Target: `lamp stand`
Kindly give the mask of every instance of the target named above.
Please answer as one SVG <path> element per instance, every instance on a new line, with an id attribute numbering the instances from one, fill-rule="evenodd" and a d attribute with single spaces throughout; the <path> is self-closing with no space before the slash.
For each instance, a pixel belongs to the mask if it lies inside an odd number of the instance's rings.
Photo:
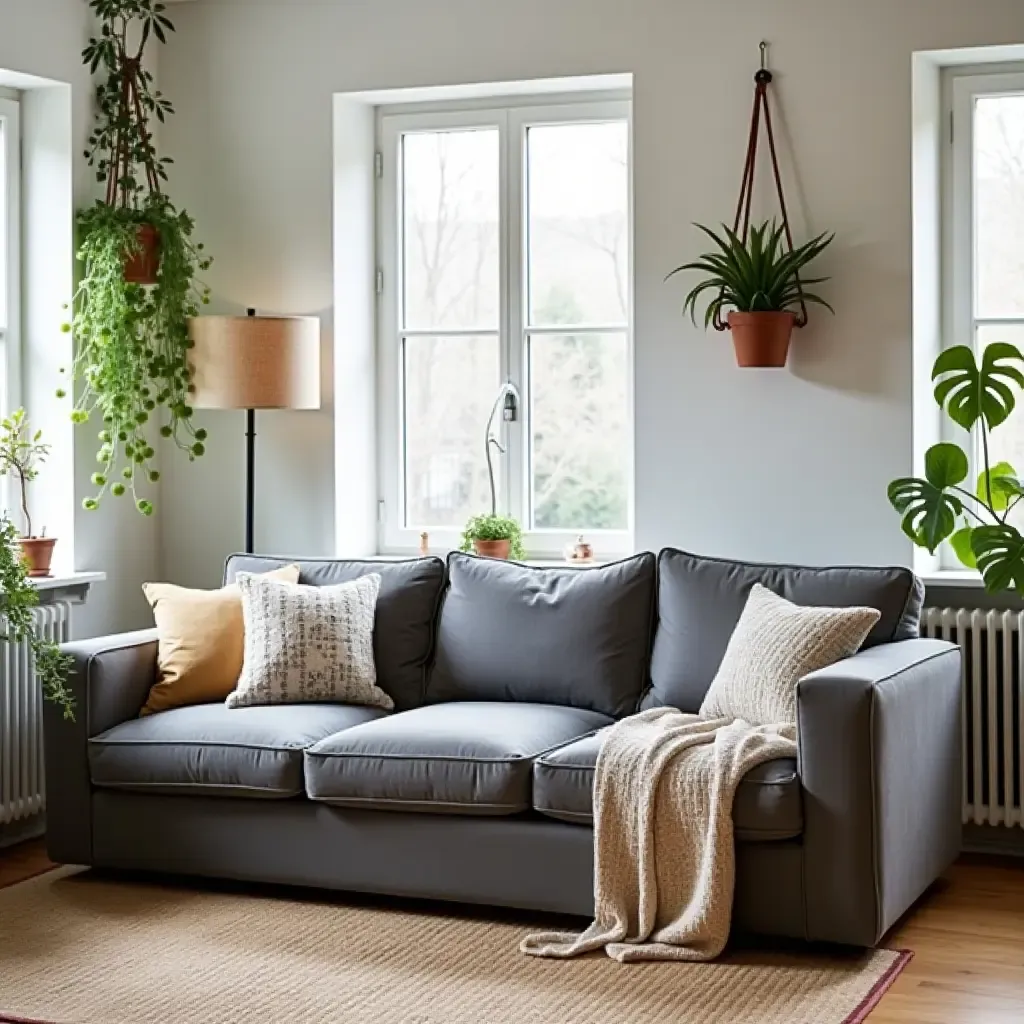
<path id="1" fill-rule="evenodd" d="M 255 464 L 255 442 L 256 438 L 255 421 L 256 410 L 251 408 L 246 411 L 246 496 L 245 519 L 245 554 L 254 554 L 254 508 L 255 490 L 254 486 Z"/>
<path id="2" fill-rule="evenodd" d="M 255 442 L 256 438 L 255 421 L 255 408 L 248 408 L 246 412 L 246 496 L 245 519 L 245 554 L 254 554 L 254 515 L 255 485 L 254 481 L 255 471 Z M 247 308 L 247 317 L 256 317 L 256 308 Z"/>

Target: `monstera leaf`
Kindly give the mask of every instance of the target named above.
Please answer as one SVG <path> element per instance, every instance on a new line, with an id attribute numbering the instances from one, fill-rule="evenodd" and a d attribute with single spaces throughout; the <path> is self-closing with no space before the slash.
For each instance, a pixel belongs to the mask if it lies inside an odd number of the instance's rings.
<path id="1" fill-rule="evenodd" d="M 956 423 L 969 432 L 982 417 L 990 430 L 1004 422 L 1012 413 L 1016 400 L 1009 381 L 1024 389 L 1024 372 L 1013 363 L 1024 363 L 1024 357 L 1014 344 L 1000 342 L 987 345 L 979 370 L 972 349 L 967 346 L 957 346 L 943 352 L 935 362 L 931 378 L 936 382 L 934 394 L 936 400 Z"/>
<path id="2" fill-rule="evenodd" d="M 888 496 L 892 505 L 903 517 L 902 526 L 905 534 L 919 546 L 927 548 L 931 553 L 956 530 L 957 518 L 963 514 L 963 505 L 959 498 L 946 490 L 965 481 L 969 470 L 967 457 L 957 445 L 945 443 L 933 446 L 925 455 L 925 479 L 903 478 L 889 484 Z"/>
<path id="3" fill-rule="evenodd" d="M 965 526 L 958 530 L 949 538 L 950 544 L 959 561 L 968 569 L 977 569 L 977 562 L 971 544 L 971 540 L 974 530 L 969 526 Z"/>
<path id="4" fill-rule="evenodd" d="M 976 489 L 977 497 L 995 512 L 1006 511 L 1012 498 L 1024 496 L 1024 483 L 1019 479 L 1013 466 L 1006 461 L 995 464 L 988 472 L 982 472 L 979 476 Z"/>
<path id="5" fill-rule="evenodd" d="M 1012 589 L 1024 595 L 1024 537 L 1012 526 L 1002 524 L 980 526 L 972 529 L 971 546 L 987 590 L 994 593 Z"/>

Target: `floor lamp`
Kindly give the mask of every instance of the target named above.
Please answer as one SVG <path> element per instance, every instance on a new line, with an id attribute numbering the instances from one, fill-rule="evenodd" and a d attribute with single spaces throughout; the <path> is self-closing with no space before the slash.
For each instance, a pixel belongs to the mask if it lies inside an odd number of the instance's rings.
<path id="1" fill-rule="evenodd" d="M 190 321 L 190 334 L 194 344 L 190 352 L 194 389 L 192 404 L 195 408 L 216 409 L 245 409 L 247 414 L 246 452 L 245 553 L 254 553 L 255 414 L 257 410 L 314 410 L 320 408 L 320 320 L 314 317 L 258 316 L 250 309 L 247 316 L 204 316 Z"/>

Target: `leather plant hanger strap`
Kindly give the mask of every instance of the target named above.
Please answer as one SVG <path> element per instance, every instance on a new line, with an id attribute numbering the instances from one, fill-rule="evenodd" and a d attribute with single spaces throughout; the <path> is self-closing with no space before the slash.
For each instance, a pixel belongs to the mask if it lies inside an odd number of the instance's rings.
<path id="1" fill-rule="evenodd" d="M 133 165 L 137 162 L 132 152 L 129 125 L 133 114 L 144 145 L 149 143 L 148 120 L 140 98 L 137 77 L 140 73 L 141 58 L 125 56 L 122 63 L 120 95 L 118 101 L 118 127 L 115 139 L 113 156 L 108 173 L 106 196 L 107 206 L 118 206 L 118 194 L 120 190 L 120 205 L 126 207 L 128 203 L 128 190 L 124 182 L 131 175 Z M 159 179 L 152 155 L 147 146 L 147 154 L 142 160 L 150 193 L 160 194 Z"/>
<path id="2" fill-rule="evenodd" d="M 774 77 L 767 67 L 767 43 L 760 44 L 761 66 L 755 76 L 754 102 L 745 163 L 740 193 L 732 230 L 745 242 L 748 240 L 762 113 L 767 134 L 771 162 L 786 243 L 792 252 L 794 247 L 779 165 L 772 119 L 768 97 L 768 88 Z M 808 323 L 808 313 L 800 277 L 798 272 L 795 278 L 800 297 L 800 311 L 795 320 L 795 326 L 802 328 Z M 728 324 L 722 320 L 720 310 L 716 308 L 713 320 L 716 331 L 728 330 Z"/>

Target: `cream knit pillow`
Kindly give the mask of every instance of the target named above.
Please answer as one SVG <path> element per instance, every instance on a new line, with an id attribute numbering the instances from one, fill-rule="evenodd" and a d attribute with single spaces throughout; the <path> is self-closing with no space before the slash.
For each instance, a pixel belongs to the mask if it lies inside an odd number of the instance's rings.
<path id="1" fill-rule="evenodd" d="M 382 577 L 374 573 L 340 585 L 318 587 L 282 582 L 255 575 L 239 577 L 245 628 L 244 658 L 241 678 L 226 702 L 230 709 L 256 705 L 314 702 L 331 702 L 381 707 L 390 710 L 394 706 L 390 697 L 377 687 L 373 648 L 374 616 Z"/>
<path id="2" fill-rule="evenodd" d="M 880 611 L 865 607 L 838 608 L 797 606 L 759 584 L 755 584 L 729 642 L 725 655 L 700 709 L 701 716 L 709 718 L 723 717 L 744 719 L 754 725 L 796 724 L 796 687 L 802 677 L 856 653 L 879 618 Z"/>

